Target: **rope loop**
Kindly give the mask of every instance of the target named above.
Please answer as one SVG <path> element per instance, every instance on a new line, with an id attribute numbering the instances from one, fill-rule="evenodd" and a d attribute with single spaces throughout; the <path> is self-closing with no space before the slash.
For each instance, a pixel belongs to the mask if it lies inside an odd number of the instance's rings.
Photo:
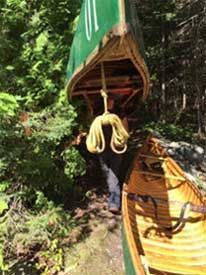
<path id="1" fill-rule="evenodd" d="M 105 149 L 106 145 L 103 130 L 103 126 L 111 125 L 112 130 L 112 135 L 110 143 L 110 147 L 114 153 L 121 154 L 127 151 L 127 142 L 129 135 L 124 127 L 120 118 L 115 114 L 110 113 L 108 110 L 108 93 L 106 85 L 106 81 L 104 67 L 103 63 L 101 63 L 102 88 L 100 92 L 104 102 L 104 113 L 101 115 L 96 117 L 92 123 L 89 133 L 86 140 L 87 150 L 92 153 L 102 153 Z"/>

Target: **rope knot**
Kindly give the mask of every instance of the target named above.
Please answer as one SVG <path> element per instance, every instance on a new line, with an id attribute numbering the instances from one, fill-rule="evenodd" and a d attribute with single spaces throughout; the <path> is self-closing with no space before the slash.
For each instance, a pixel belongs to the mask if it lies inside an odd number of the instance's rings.
<path id="1" fill-rule="evenodd" d="M 102 97 L 107 99 L 108 97 L 108 96 L 107 92 L 103 89 L 101 89 L 100 92 Z"/>

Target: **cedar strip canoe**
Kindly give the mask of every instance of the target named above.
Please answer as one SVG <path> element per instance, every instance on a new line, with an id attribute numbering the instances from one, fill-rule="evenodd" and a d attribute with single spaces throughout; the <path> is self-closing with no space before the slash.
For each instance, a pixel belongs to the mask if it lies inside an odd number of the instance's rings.
<path id="1" fill-rule="evenodd" d="M 190 181 L 182 170 L 173 159 L 169 156 L 164 148 L 156 138 L 149 137 L 135 156 L 131 169 L 123 189 L 122 202 L 123 228 L 123 244 L 126 270 L 129 275 L 137 274 L 144 275 L 150 274 L 169 275 L 175 274 L 182 275 L 190 274 L 197 275 L 206 275 L 206 205 L 204 199 L 198 188 Z"/>
<path id="2" fill-rule="evenodd" d="M 107 89 L 109 94 L 117 95 L 119 100 L 118 104 L 124 108 L 128 108 L 132 111 L 134 111 L 140 99 L 145 100 L 149 92 L 149 75 L 147 67 L 144 60 L 145 59 L 143 41 L 138 19 L 135 1 L 131 0 L 84 0 L 81 9 L 77 27 L 74 37 L 70 52 L 70 56 L 67 69 L 67 92 L 70 99 L 75 97 L 84 99 L 88 107 L 88 110 L 95 115 L 99 111 L 99 107 L 102 102 L 100 91 L 103 85 L 101 68 L 103 64 Z"/>

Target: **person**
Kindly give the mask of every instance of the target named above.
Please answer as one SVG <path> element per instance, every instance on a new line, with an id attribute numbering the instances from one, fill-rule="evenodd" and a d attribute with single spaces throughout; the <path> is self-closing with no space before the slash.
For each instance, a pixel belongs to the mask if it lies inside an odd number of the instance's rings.
<path id="1" fill-rule="evenodd" d="M 109 125 L 103 126 L 103 130 L 105 141 L 105 149 L 102 153 L 98 154 L 101 169 L 105 178 L 109 192 L 108 207 L 110 212 L 115 213 L 113 214 L 118 214 L 120 210 L 120 201 L 121 193 L 119 176 L 120 174 L 120 168 L 122 163 L 123 155 L 113 152 L 110 146 L 110 143 L 112 135 L 112 127 Z M 128 131 L 128 122 L 126 117 L 115 105 L 115 97 L 108 97 L 107 101 L 108 111 L 115 114 L 119 116 L 126 130 Z M 87 133 L 82 131 L 72 143 L 79 146 L 82 142 L 82 140 L 86 137 Z"/>
<path id="2" fill-rule="evenodd" d="M 110 143 L 112 135 L 112 127 L 109 125 L 103 127 L 103 129 L 105 140 L 105 144 L 106 144 L 104 152 L 102 152 L 99 156 L 100 164 L 108 187 L 109 193 L 109 199 L 108 203 L 109 211 L 115 214 L 119 213 L 120 207 L 120 196 L 121 198 L 120 183 L 119 178 L 120 172 L 120 168 L 122 161 L 123 157 L 122 154 L 118 154 L 112 151 L 111 146 L 110 148 Z M 128 132 L 128 125 L 127 118 L 119 113 L 118 112 L 115 107 L 115 102 L 114 98 L 108 98 L 107 102 L 108 106 L 108 110 L 110 113 L 114 113 L 118 115 L 120 117 L 125 128 Z"/>

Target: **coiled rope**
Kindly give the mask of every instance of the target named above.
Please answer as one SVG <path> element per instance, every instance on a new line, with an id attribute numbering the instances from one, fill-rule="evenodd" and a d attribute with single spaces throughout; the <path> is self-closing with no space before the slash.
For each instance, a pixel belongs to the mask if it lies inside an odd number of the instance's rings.
<path id="1" fill-rule="evenodd" d="M 115 114 L 109 112 L 107 103 L 108 95 L 105 76 L 103 63 L 101 63 L 101 68 L 102 84 L 103 88 L 100 92 L 104 102 L 104 113 L 101 115 L 96 117 L 92 123 L 86 141 L 86 145 L 89 152 L 94 153 L 101 153 L 105 150 L 106 146 L 104 134 L 103 130 L 103 126 L 107 126 L 110 125 L 112 129 L 112 134 L 110 144 L 112 151 L 118 154 L 120 154 L 124 153 L 127 149 L 127 141 L 129 137 L 128 133 L 124 127 L 120 118 Z"/>

